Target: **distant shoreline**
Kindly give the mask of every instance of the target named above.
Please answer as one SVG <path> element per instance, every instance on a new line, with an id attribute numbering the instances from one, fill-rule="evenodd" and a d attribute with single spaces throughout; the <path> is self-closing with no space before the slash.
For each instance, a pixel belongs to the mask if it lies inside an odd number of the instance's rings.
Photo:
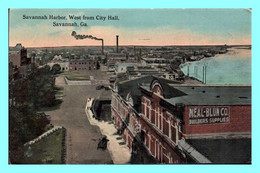
<path id="1" fill-rule="evenodd" d="M 183 63 L 179 66 L 181 70 L 185 77 L 185 78 L 189 78 L 197 80 L 202 82 L 202 76 L 196 76 L 194 71 L 194 74 L 193 71 L 194 66 L 200 66 L 200 73 L 202 73 L 202 67 L 204 63 L 205 62 L 198 62 L 202 60 L 203 61 L 209 58 L 210 58 L 209 61 L 210 63 L 212 58 L 214 62 L 215 61 L 219 61 L 219 59 L 225 59 L 225 56 L 228 60 L 230 58 L 234 58 L 231 56 L 234 56 L 239 55 L 237 59 L 239 61 L 240 58 L 241 60 L 241 56 L 247 58 L 247 56 L 251 57 L 245 52 L 251 51 L 251 47 L 246 48 L 244 47 L 234 47 L 230 48 L 227 48 L 227 52 L 222 54 L 215 54 L 214 56 L 210 57 L 206 57 L 199 60 L 193 61 L 188 61 L 184 63 Z M 239 83 L 234 79 L 231 76 L 232 80 L 230 80 L 236 83 L 233 83 L 227 80 L 228 79 L 216 80 L 214 78 L 219 78 L 216 76 L 213 78 L 208 78 L 212 81 L 213 79 L 213 85 L 223 85 L 238 85 L 236 84 L 243 85 L 251 85 L 251 83 L 246 80 L 242 81 Z M 226 65 L 227 68 L 231 68 L 232 70 L 232 65 L 230 66 L 228 66 Z M 189 77 L 188 74 L 188 67 L 186 66 L 189 66 Z M 245 53 L 241 53 L 241 51 L 243 52 Z M 212 77 L 212 75 L 208 75 L 210 76 Z M 212 65 L 211 67 L 208 68 L 212 68 Z M 212 71 L 212 70 L 213 69 L 209 70 Z M 225 60 L 224 63 L 226 62 Z M 234 75 L 233 76 L 235 79 Z M 223 82 L 224 80 L 224 84 Z"/>
<path id="2" fill-rule="evenodd" d="M 142 45 L 120 45 L 120 47 L 152 47 L 178 47 L 191 47 L 189 48 L 196 47 L 220 47 L 224 45 L 163 45 L 165 46 L 155 45 L 150 46 Z M 80 47 L 78 48 L 87 47 L 100 47 L 100 45 L 85 45 L 87 46 L 81 45 L 76 45 L 74 46 L 55 46 L 39 47 L 28 47 L 26 46 L 27 49 L 40 49 L 57 48 L 75 48 Z M 228 48 L 235 47 L 244 47 L 239 49 L 251 49 L 251 47 L 251 45 L 227 45 Z M 105 47 L 114 47 L 117 45 L 105 45 Z M 9 46 L 9 48 L 14 47 L 16 46 Z M 245 47 L 250 47 L 250 48 L 243 48 Z"/>

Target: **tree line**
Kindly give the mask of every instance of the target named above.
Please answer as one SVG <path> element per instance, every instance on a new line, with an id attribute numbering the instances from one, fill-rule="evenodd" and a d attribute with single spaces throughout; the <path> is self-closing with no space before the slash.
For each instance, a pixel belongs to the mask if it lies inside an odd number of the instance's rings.
<path id="1" fill-rule="evenodd" d="M 50 117 L 44 113 L 38 113 L 39 109 L 46 107 L 51 107 L 61 103 L 61 101 L 56 99 L 55 94 L 59 89 L 55 87 L 55 74 L 57 74 L 57 71 L 51 70 L 49 66 L 45 66 L 39 69 L 35 64 L 31 64 L 28 70 L 26 75 L 22 75 L 18 68 L 13 68 L 9 66 L 9 161 L 12 163 L 19 163 L 19 161 L 23 156 L 24 151 L 23 144 L 37 137 L 46 131 L 47 126 L 50 124 Z"/>

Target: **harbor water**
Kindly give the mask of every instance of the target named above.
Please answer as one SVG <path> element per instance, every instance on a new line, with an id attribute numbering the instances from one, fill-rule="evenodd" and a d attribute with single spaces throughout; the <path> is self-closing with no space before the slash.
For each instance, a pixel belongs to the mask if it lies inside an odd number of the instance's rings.
<path id="1" fill-rule="evenodd" d="M 233 85 L 251 85 L 251 50 L 244 47 L 242 48 L 234 48 L 228 49 L 228 52 L 224 54 L 219 54 L 213 57 L 209 58 L 205 58 L 199 61 L 188 62 L 180 65 L 180 67 L 184 74 L 197 79 L 203 81 L 207 84 Z M 204 70 L 206 75 L 203 75 L 203 65 L 206 70 Z"/>

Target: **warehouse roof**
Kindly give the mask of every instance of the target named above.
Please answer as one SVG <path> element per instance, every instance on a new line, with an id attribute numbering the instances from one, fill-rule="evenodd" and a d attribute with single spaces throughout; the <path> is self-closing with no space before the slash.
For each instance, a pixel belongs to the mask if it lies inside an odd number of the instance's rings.
<path id="1" fill-rule="evenodd" d="M 132 98 L 134 103 L 134 107 L 138 112 L 140 111 L 141 103 L 141 92 L 139 88 L 139 84 L 140 85 L 144 83 L 150 83 L 154 80 L 156 79 L 162 81 L 169 83 L 177 83 L 179 82 L 172 81 L 157 77 L 153 76 L 143 76 L 145 77 L 136 78 L 136 79 L 119 82 L 115 85 L 117 85 L 118 94 L 125 99 L 126 99 L 127 96 L 130 92 L 130 94 Z"/>
<path id="2" fill-rule="evenodd" d="M 251 105 L 251 86 L 172 86 L 173 90 L 174 88 L 183 92 L 187 94 L 182 96 L 177 97 L 173 97 L 169 99 L 165 99 L 172 104 L 181 103 L 185 104 L 186 105 Z"/>
<path id="3" fill-rule="evenodd" d="M 189 144 L 204 156 L 209 159 L 212 163 L 221 164 L 223 163 L 228 164 L 240 164 L 245 163 L 250 164 L 251 162 L 251 138 L 242 138 L 226 139 L 222 138 L 224 139 L 190 139 L 185 141 Z"/>
<path id="4" fill-rule="evenodd" d="M 150 83 L 152 81 L 153 77 L 151 76 L 147 76 L 139 78 L 132 80 L 130 80 L 119 82 L 115 85 L 117 85 L 117 91 L 120 96 L 125 99 L 130 92 L 130 94 L 133 100 L 134 107 L 138 112 L 140 111 L 141 99 L 141 92 L 138 88 L 140 83 L 146 82 L 144 83 Z"/>
<path id="5" fill-rule="evenodd" d="M 179 84 L 169 83 L 169 81 L 161 78 L 155 78 L 152 82 L 141 85 L 143 86 L 141 87 L 149 91 L 153 90 L 151 87 L 153 82 L 157 82 L 161 85 L 163 92 L 164 99 L 168 102 L 174 105 L 180 103 L 187 105 L 251 105 L 251 86 L 245 86 L 213 85 L 215 86 L 207 85 L 200 85 L 190 86 Z"/>

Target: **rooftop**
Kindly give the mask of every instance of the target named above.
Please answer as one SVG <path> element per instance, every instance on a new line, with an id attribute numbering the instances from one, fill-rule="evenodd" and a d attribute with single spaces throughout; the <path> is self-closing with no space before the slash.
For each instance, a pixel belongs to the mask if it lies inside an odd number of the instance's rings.
<path id="1" fill-rule="evenodd" d="M 250 164 L 251 162 L 251 138 L 237 138 L 233 139 L 198 139 L 186 140 L 186 142 L 192 146 L 198 151 L 206 157 L 213 163 L 222 164 L 222 163 L 229 164 L 237 164 L 246 163 Z"/>
<path id="2" fill-rule="evenodd" d="M 166 101 L 174 105 L 180 103 L 187 105 L 251 105 L 251 86 L 245 86 L 213 85 L 215 86 L 207 85 L 198 85 L 190 86 L 192 85 L 175 84 L 171 83 L 165 80 L 157 79 L 162 87 L 164 98 Z M 151 91 L 151 83 L 141 85 L 146 90 Z"/>
<path id="3" fill-rule="evenodd" d="M 180 103 L 184 103 L 186 105 L 251 105 L 251 86 L 172 86 L 172 88 L 174 88 L 186 94 L 186 95 L 181 96 L 177 97 L 173 97 L 169 99 L 165 99 L 172 104 Z"/>
<path id="4" fill-rule="evenodd" d="M 138 88 L 140 83 L 144 83 L 142 82 L 148 83 L 152 81 L 153 79 L 153 77 L 151 76 L 145 76 L 133 80 L 129 80 L 117 83 L 118 90 L 118 94 L 123 98 L 126 99 L 128 93 L 130 93 L 131 96 L 133 100 L 134 104 L 134 108 L 135 108 L 137 112 L 140 112 L 141 106 L 141 92 Z"/>
<path id="5" fill-rule="evenodd" d="M 9 47 L 9 50 L 12 51 L 20 51 L 23 47 L 21 43 L 17 43 L 15 47 Z"/>
<path id="6" fill-rule="evenodd" d="M 145 76 L 131 80 L 128 80 L 120 82 L 117 83 L 118 90 L 118 94 L 125 99 L 129 92 L 132 98 L 134 103 L 134 108 L 137 110 L 135 111 L 140 111 L 141 107 L 141 92 L 139 88 L 139 85 L 146 83 L 150 83 L 155 79 L 167 82 L 177 83 L 178 82 L 171 81 L 161 78 L 149 75 L 150 76 Z"/>

